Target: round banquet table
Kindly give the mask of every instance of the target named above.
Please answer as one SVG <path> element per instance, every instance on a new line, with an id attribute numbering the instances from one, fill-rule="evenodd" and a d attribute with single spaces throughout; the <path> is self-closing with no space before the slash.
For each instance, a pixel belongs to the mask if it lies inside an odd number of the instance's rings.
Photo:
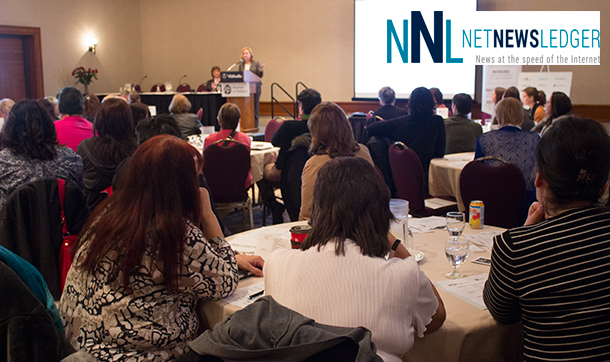
<path id="1" fill-rule="evenodd" d="M 441 158 L 436 158 L 431 160 L 429 170 L 429 194 L 436 197 L 447 196 L 451 196 L 455 198 L 460 212 L 465 210 L 461 197 L 459 180 L 461 171 L 466 164 L 474 159 L 474 152 L 466 152 L 464 153 L 449 154 Z"/>
<path id="2" fill-rule="evenodd" d="M 520 361 L 522 354 L 522 346 L 521 323 L 505 326 L 496 323 L 486 309 L 482 310 L 437 287 L 446 307 L 447 317 L 445 323 L 439 330 L 422 338 L 416 338 L 413 348 L 403 357 L 403 361 L 415 362 L 420 361 L 466 362 L 477 361 Z M 432 282 L 446 280 L 445 273 L 453 270 L 444 253 L 444 241 L 448 236 L 445 230 L 438 230 L 430 232 L 414 234 L 414 246 L 426 255 L 418 264 Z M 206 302 L 201 305 L 200 314 L 204 326 L 210 328 L 241 308 L 221 300 Z M 470 261 L 480 256 L 490 257 L 490 252 L 481 248 L 481 251 L 471 252 L 466 262 L 460 268 L 461 273 L 471 276 L 489 272 L 489 266 L 475 264 Z M 301 221 L 270 226 L 265 228 L 251 230 L 227 238 L 230 244 L 236 237 L 248 233 L 255 237 L 266 229 L 285 229 L 287 236 L 289 227 L 306 223 Z M 481 232 L 502 232 L 501 228 L 486 226 L 480 230 L 470 229 L 467 225 L 463 234 L 477 234 Z M 251 277 L 240 281 L 238 288 L 262 281 L 260 277 Z"/>

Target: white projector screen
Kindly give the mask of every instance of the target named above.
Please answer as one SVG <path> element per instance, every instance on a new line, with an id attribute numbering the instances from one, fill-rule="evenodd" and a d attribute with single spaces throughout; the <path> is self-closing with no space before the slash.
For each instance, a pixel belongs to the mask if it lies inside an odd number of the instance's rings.
<path id="1" fill-rule="evenodd" d="M 456 19 L 466 13 L 476 12 L 477 0 L 438 0 L 432 1 L 418 0 L 354 0 L 355 27 L 354 52 L 354 98 L 377 98 L 379 89 L 385 86 L 390 86 L 395 90 L 397 98 L 408 98 L 413 89 L 422 86 L 429 88 L 435 87 L 440 89 L 446 99 L 451 99 L 455 94 L 462 93 L 470 94 L 474 99 L 475 87 L 475 65 L 455 63 L 434 63 L 422 35 L 420 35 L 421 63 L 411 63 L 411 11 L 420 11 L 433 40 L 434 38 L 434 11 L 443 11 L 443 41 L 446 42 L 445 34 L 446 30 L 445 23 L 447 19 Z M 403 22 L 408 19 L 408 63 L 403 63 L 395 39 L 391 40 L 391 63 L 387 63 L 388 43 L 388 20 L 392 20 L 393 25 L 403 47 L 405 43 L 403 36 Z M 443 62 L 446 58 L 446 46 L 444 42 L 443 47 Z M 460 54 L 451 54 L 455 58 Z M 452 43 L 460 40 L 455 38 Z"/>

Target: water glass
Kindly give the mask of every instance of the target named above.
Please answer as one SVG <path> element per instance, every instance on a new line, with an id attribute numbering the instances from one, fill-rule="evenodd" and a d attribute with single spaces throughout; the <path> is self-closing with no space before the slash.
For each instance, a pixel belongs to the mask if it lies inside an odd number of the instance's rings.
<path id="1" fill-rule="evenodd" d="M 448 212 L 446 215 L 446 228 L 450 236 L 457 237 L 461 236 L 465 226 L 465 214 L 462 212 Z"/>
<path id="2" fill-rule="evenodd" d="M 445 253 L 448 260 L 453 267 L 455 267 L 453 271 L 445 274 L 446 278 L 455 279 L 466 276 L 458 272 L 458 268 L 465 262 L 468 256 L 469 252 L 469 244 L 468 240 L 464 237 L 453 237 L 453 236 L 446 239 L 445 248 Z"/>

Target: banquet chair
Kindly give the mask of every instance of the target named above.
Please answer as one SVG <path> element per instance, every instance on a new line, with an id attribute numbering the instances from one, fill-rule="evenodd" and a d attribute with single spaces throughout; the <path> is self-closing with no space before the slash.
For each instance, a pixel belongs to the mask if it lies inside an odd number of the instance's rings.
<path id="1" fill-rule="evenodd" d="M 216 205 L 216 210 L 228 210 L 241 209 L 243 214 L 242 224 L 245 230 L 245 211 L 248 210 L 250 218 L 250 228 L 254 228 L 252 209 L 252 202 L 244 185 L 245 185 L 250 169 L 250 152 L 246 146 L 232 139 L 222 139 L 205 148 L 203 152 L 204 160 L 203 174 L 208 184 Z M 223 147 L 222 144 L 226 141 L 236 143 L 229 147 Z"/>
<path id="2" fill-rule="evenodd" d="M 299 214 L 302 202 L 301 197 L 301 175 L 305 164 L 310 157 L 309 151 L 309 147 L 311 143 L 311 138 L 308 133 L 299 136 L 294 139 L 291 147 L 287 152 L 285 165 L 281 172 L 280 188 L 281 188 L 283 202 L 291 221 L 298 221 Z"/>
<path id="3" fill-rule="evenodd" d="M 10 194 L 0 216 L 0 244 L 36 267 L 41 273 L 55 299 L 59 300 L 62 293 L 60 275 L 60 250 L 63 242 L 62 227 L 60 212 L 60 203 L 57 178 L 48 180 L 40 180 L 28 183 L 18 188 Z M 64 205 L 64 212 L 68 231 L 70 235 L 78 235 L 86 220 L 89 215 L 85 197 L 77 184 L 71 181 L 66 181 Z"/>
<path id="4" fill-rule="evenodd" d="M 457 204 L 454 203 L 450 205 L 438 208 L 427 207 L 424 189 L 424 178 L 421 163 L 416 153 L 401 142 L 396 142 L 388 148 L 389 158 L 393 178 L 397 191 L 397 197 L 409 201 L 409 211 L 414 217 L 443 216 L 450 211 L 457 211 Z M 428 198 L 428 200 L 439 200 L 435 198 Z"/>
<path id="5" fill-rule="evenodd" d="M 468 163 L 462 170 L 460 177 L 460 191 L 468 219 L 469 203 L 474 200 L 481 200 L 484 204 L 484 224 L 506 228 L 512 228 L 520 225 L 519 218 L 526 191 L 526 184 L 522 173 L 518 166 L 498 158 L 492 157 L 483 157 Z M 490 165 L 489 161 L 494 161 Z"/>
<path id="6" fill-rule="evenodd" d="M 271 142 L 273 135 L 280 127 L 283 123 L 285 119 L 282 117 L 277 117 L 282 119 L 279 121 L 276 119 L 270 119 L 270 120 L 266 126 L 264 136 L 264 141 L 267 142 Z"/>
<path id="7" fill-rule="evenodd" d="M 164 84 L 160 83 L 159 83 L 152 85 L 150 92 L 165 92 L 166 89 Z"/>
<path id="8" fill-rule="evenodd" d="M 185 83 L 182 83 L 177 87 L 176 92 L 190 92 L 191 88 L 189 84 Z"/>
<path id="9" fill-rule="evenodd" d="M 204 83 L 200 85 L 199 85 L 197 89 L 197 92 L 206 92 L 207 88 L 205 83 Z"/>

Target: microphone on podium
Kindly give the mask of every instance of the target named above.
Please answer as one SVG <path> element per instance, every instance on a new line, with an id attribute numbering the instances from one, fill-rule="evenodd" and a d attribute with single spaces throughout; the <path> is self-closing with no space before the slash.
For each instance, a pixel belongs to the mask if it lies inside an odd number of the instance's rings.
<path id="1" fill-rule="evenodd" d="M 240 60 L 232 65 L 233 66 L 229 67 L 227 71 L 229 71 L 235 67 L 237 65 L 244 62 L 242 58 L 241 60 Z"/>

